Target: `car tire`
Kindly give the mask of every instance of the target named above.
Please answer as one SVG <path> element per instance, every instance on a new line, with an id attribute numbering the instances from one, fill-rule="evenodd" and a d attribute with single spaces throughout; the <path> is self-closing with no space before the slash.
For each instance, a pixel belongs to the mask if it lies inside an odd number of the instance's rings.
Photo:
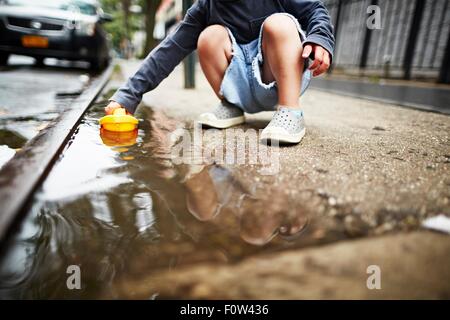
<path id="1" fill-rule="evenodd" d="M 7 65 L 10 54 L 9 53 L 1 52 L 0 53 L 0 66 L 5 66 Z"/>
<path id="2" fill-rule="evenodd" d="M 35 58 L 35 65 L 38 67 L 40 67 L 44 66 L 44 58 Z"/>
<path id="3" fill-rule="evenodd" d="M 91 70 L 96 71 L 100 71 L 104 70 L 107 66 L 108 64 L 108 60 L 104 58 L 98 58 L 98 59 L 90 61 L 90 66 Z"/>

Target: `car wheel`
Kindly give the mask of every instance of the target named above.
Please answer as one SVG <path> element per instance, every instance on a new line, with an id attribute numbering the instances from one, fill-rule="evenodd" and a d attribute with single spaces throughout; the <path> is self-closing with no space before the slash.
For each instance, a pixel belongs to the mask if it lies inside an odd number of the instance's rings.
<path id="1" fill-rule="evenodd" d="M 35 58 L 35 65 L 39 67 L 40 67 L 44 66 L 44 58 Z"/>
<path id="2" fill-rule="evenodd" d="M 0 66 L 5 66 L 7 65 L 8 59 L 10 54 L 8 53 L 0 52 Z"/>
<path id="3" fill-rule="evenodd" d="M 108 63 L 106 59 L 102 58 L 97 58 L 99 59 L 91 60 L 90 62 L 90 66 L 91 70 L 98 71 L 102 71 L 106 67 Z"/>

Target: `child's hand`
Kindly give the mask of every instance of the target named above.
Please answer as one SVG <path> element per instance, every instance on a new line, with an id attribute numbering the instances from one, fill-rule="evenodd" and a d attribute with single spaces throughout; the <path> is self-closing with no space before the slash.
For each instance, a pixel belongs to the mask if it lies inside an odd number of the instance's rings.
<path id="1" fill-rule="evenodd" d="M 112 101 L 108 104 L 109 105 L 104 108 L 106 115 L 112 115 L 116 109 L 120 108 L 124 108 L 123 106 L 118 103 L 114 101 Z M 125 113 L 130 114 L 128 111 Z"/>
<path id="2" fill-rule="evenodd" d="M 313 71 L 313 76 L 317 76 L 325 72 L 329 69 L 330 65 L 330 56 L 329 52 L 325 49 L 318 45 L 309 44 L 304 47 L 302 57 L 306 59 L 314 52 L 314 62 L 310 65 L 309 69 Z"/>

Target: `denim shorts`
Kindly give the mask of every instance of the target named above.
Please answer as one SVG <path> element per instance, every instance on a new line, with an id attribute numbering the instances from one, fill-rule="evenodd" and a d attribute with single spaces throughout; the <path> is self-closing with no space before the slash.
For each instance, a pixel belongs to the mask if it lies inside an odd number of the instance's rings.
<path id="1" fill-rule="evenodd" d="M 276 82 L 265 84 L 261 78 L 263 60 L 262 47 L 262 34 L 264 22 L 261 27 L 259 38 L 247 44 L 238 44 L 230 30 L 228 30 L 232 44 L 233 56 L 231 62 L 226 71 L 220 90 L 221 95 L 229 102 L 241 108 L 244 112 L 251 113 L 255 113 L 263 111 L 274 111 L 278 101 L 278 91 Z M 311 71 L 307 69 L 307 64 L 305 61 L 305 70 L 303 74 L 301 88 L 299 88 L 299 96 L 303 94 L 309 85 L 311 78 Z M 305 35 L 299 23 L 295 17 L 286 13 L 275 13 L 285 15 L 293 19 L 297 27 L 302 43 L 305 39 Z"/>

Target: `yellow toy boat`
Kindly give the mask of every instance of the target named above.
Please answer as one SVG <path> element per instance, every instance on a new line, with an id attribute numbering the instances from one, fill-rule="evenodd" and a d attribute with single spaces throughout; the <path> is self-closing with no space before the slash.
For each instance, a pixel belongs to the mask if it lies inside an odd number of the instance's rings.
<path id="1" fill-rule="evenodd" d="M 136 129 L 132 131 L 123 132 L 113 131 L 109 131 L 105 129 L 101 128 L 100 132 L 100 136 L 103 142 L 106 146 L 113 147 L 128 147 L 132 146 L 136 143 L 138 135 L 138 130 Z"/>
<path id="2" fill-rule="evenodd" d="M 134 117 L 126 114 L 126 110 L 123 108 L 117 108 L 112 115 L 108 115 L 101 118 L 99 122 L 102 128 L 108 131 L 121 132 L 127 132 L 132 131 L 136 129 L 138 124 L 138 120 Z"/>

